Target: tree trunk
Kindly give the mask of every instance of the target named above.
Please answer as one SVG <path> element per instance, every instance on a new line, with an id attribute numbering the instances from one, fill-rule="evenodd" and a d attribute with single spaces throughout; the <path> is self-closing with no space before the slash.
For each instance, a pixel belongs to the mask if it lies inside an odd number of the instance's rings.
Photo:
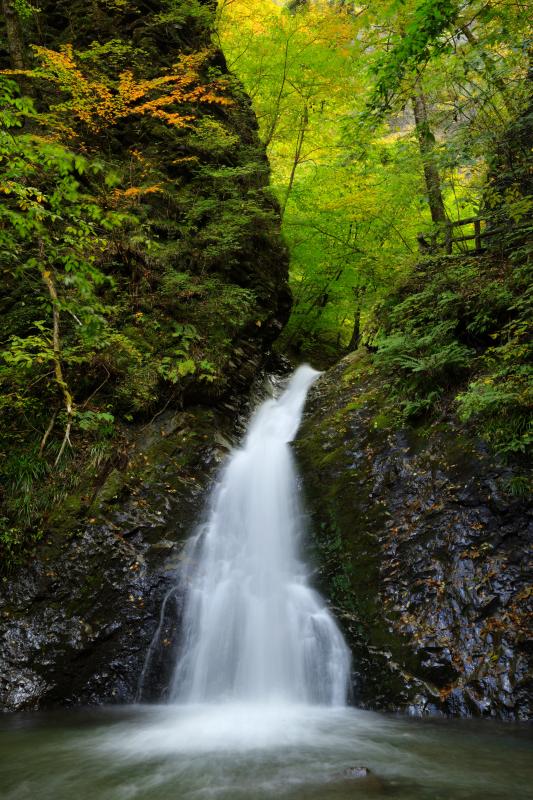
<path id="1" fill-rule="evenodd" d="M 441 188 L 441 182 L 439 172 L 434 160 L 435 138 L 430 128 L 428 118 L 425 97 L 419 82 L 417 80 L 417 92 L 412 101 L 418 139 L 423 165 L 427 196 L 431 215 L 434 225 L 444 229 L 446 224 L 447 218 Z"/>
<path id="2" fill-rule="evenodd" d="M 348 351 L 351 352 L 358 349 L 360 342 L 361 335 L 360 328 L 360 318 L 361 314 L 359 308 L 355 310 L 354 321 L 354 326 L 351 338 L 348 347 Z"/>
<path id="3" fill-rule="evenodd" d="M 303 8 L 308 7 L 309 3 L 309 0 L 288 0 L 286 8 L 290 11 L 288 12 L 294 13 Z"/>
<path id="4" fill-rule="evenodd" d="M 24 70 L 26 67 L 25 50 L 23 36 L 19 18 L 17 13 L 11 0 L 1 0 L 1 9 L 5 22 L 8 47 L 13 69 L 20 70 Z"/>
<path id="5" fill-rule="evenodd" d="M 287 79 L 288 71 L 288 67 L 289 47 L 290 41 L 288 38 L 285 43 L 284 54 L 283 73 L 276 101 L 275 107 L 273 112 L 272 119 L 269 129 L 264 141 L 264 145 L 265 149 L 268 149 L 275 134 L 280 117 L 280 113 L 281 103 Z"/>
<path id="6" fill-rule="evenodd" d="M 53 465 L 58 465 L 67 444 L 71 447 L 70 436 L 75 409 L 73 398 L 65 379 L 62 368 L 62 356 L 60 334 L 60 320 L 59 301 L 52 274 L 46 267 L 41 273 L 44 282 L 48 289 L 52 306 L 53 328 L 53 339 L 52 337 L 54 367 L 56 382 L 63 396 L 66 414 L 66 426 L 63 440 L 58 454 Z M 55 420 L 55 414 L 53 420 L 43 439 L 41 446 L 42 451 Z M 44 249 L 40 242 L 40 253 L 43 257 Z"/>
<path id="7" fill-rule="evenodd" d="M 355 305 L 354 316 L 354 325 L 351 338 L 348 347 L 348 351 L 351 352 L 355 350 L 359 347 L 361 338 L 361 315 L 362 303 L 365 291 L 364 287 L 356 287 L 354 290 Z"/>
<path id="8" fill-rule="evenodd" d="M 304 142 L 306 130 L 309 122 L 307 102 L 306 102 L 301 116 L 299 129 L 297 137 L 295 152 L 288 185 L 286 192 L 280 211 L 281 220 L 283 220 L 288 200 L 293 187 L 296 171 L 301 159 L 302 150 Z"/>

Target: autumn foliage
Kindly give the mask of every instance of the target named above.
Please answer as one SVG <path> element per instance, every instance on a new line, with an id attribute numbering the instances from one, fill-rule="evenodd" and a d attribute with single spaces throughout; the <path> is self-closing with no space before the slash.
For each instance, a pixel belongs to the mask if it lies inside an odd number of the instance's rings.
<path id="1" fill-rule="evenodd" d="M 204 84 L 200 72 L 209 57 L 208 50 L 181 56 L 169 73 L 152 78 L 137 78 L 131 70 L 121 72 L 116 81 L 87 75 L 77 62 L 76 55 L 72 45 L 65 45 L 57 51 L 39 46 L 32 48 L 41 65 L 23 73 L 9 70 L 9 74 L 23 74 L 29 78 L 43 80 L 55 86 L 63 96 L 60 102 L 50 104 L 50 114 L 59 129 L 64 128 L 64 120 L 76 120 L 86 126 L 91 133 L 96 133 L 125 119 L 137 116 L 146 116 L 161 120 L 172 127 L 183 128 L 189 126 L 194 118 L 191 106 L 198 103 L 224 105 L 229 105 L 233 102 L 224 94 L 226 83 L 223 79 L 213 79 Z"/>

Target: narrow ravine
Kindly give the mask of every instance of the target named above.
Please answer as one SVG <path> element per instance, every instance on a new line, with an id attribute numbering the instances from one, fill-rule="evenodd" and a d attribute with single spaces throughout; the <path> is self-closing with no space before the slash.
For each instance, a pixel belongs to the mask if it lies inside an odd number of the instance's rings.
<path id="1" fill-rule="evenodd" d="M 306 550 L 299 486 L 290 444 L 299 427 L 308 390 L 320 374 L 305 365 L 296 371 L 279 397 L 265 400 L 253 414 L 242 445 L 230 452 L 207 502 L 204 519 L 185 547 L 176 578 L 161 608 L 161 623 L 147 655 L 140 688 L 150 696 L 150 683 L 162 684 L 156 673 L 166 646 L 167 606 L 180 596 L 182 612 L 174 622 L 179 643 L 176 654 L 166 649 L 166 660 L 176 659 L 174 669 L 166 669 L 168 688 L 163 690 L 161 703 L 10 717 L 0 721 L 0 750 L 5 800 L 19 800 L 37 796 L 43 800 L 124 800 L 128 798 L 152 800 L 215 798 L 222 800 L 267 800 L 274 796 L 288 800 L 366 800 L 393 796 L 399 800 L 502 800 L 511 786 L 515 800 L 526 800 L 533 777 L 527 731 L 482 725 L 392 717 L 355 708 L 345 704 L 350 672 L 350 654 L 336 622 L 321 597 L 311 587 L 304 557 Z"/>
<path id="2" fill-rule="evenodd" d="M 528 4 L 415 0 L 149 0 L 0 0 L 0 714 L 0 800 L 531 800 L 533 717 L 531 445 L 532 343 L 533 79 Z"/>

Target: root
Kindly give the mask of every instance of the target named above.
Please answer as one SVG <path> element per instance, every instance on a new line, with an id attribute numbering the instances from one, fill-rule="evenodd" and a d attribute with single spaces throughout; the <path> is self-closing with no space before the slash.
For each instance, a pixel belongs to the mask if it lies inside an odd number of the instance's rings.
<path id="1" fill-rule="evenodd" d="M 52 431 L 57 417 L 58 411 L 56 410 L 53 415 L 47 428 L 42 438 L 40 445 L 39 452 L 39 456 L 42 456 L 47 441 Z"/>

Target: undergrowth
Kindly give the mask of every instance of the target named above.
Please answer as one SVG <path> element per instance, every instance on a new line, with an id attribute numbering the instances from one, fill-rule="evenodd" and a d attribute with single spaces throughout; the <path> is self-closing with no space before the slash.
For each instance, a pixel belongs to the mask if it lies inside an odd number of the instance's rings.
<path id="1" fill-rule="evenodd" d="M 390 380 L 391 398 L 398 409 L 398 416 L 405 421 L 436 415 L 446 406 L 453 405 L 462 421 L 475 421 L 481 435 L 502 455 L 525 454 L 532 444 L 531 412 L 533 405 L 533 388 L 532 347 L 529 327 L 533 312 L 530 265 L 526 262 L 519 265 L 495 253 L 476 257 L 437 257 L 423 263 L 409 281 L 378 310 L 376 318 L 380 328 L 375 359 L 377 366 Z"/>

